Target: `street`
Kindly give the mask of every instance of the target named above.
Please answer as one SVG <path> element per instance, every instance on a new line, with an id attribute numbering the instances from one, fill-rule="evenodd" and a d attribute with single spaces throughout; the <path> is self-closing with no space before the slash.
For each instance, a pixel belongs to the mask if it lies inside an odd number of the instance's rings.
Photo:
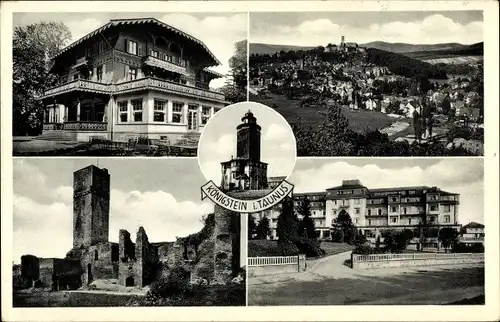
<path id="1" fill-rule="evenodd" d="M 326 258 L 311 265 L 308 272 L 256 278 L 249 278 L 248 305 L 347 305 L 351 304 L 362 305 L 413 305 L 446 304 L 484 294 L 484 266 L 474 266 L 470 265 L 452 266 L 416 267 L 366 270 L 354 270 L 343 264 L 350 257 L 349 253 L 343 253 Z"/>

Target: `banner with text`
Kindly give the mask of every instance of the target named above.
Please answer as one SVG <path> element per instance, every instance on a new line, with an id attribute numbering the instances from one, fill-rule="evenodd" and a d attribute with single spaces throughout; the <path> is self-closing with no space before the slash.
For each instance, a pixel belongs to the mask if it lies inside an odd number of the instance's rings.
<path id="1" fill-rule="evenodd" d="M 278 203 L 293 192 L 293 185 L 285 180 L 284 180 L 272 191 L 266 195 L 257 199 L 243 200 L 232 197 L 221 191 L 219 187 L 212 181 L 207 182 L 204 186 L 201 187 L 201 199 L 203 200 L 208 197 L 212 201 L 222 207 L 229 210 L 241 213 L 251 213 L 260 212 L 270 208 Z"/>

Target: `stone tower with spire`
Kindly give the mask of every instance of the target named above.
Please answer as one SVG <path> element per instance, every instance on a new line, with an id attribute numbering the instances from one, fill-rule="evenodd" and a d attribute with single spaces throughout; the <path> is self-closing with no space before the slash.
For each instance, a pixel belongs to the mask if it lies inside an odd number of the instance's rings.
<path id="1" fill-rule="evenodd" d="M 222 167 L 222 176 L 221 189 L 227 191 L 259 190 L 268 188 L 267 179 L 267 163 L 261 161 L 261 127 L 257 124 L 257 120 L 253 113 L 249 110 L 241 119 L 242 123 L 237 126 L 237 137 L 236 158 L 231 158 L 231 160 L 221 163 Z"/>

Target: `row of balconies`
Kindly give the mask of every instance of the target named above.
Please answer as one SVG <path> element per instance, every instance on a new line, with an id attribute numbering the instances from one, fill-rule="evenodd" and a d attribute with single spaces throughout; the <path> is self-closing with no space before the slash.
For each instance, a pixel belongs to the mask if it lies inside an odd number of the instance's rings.
<path id="1" fill-rule="evenodd" d="M 85 80 L 76 80 L 52 88 L 46 91 L 42 97 L 42 98 L 46 98 L 63 94 L 75 91 L 83 91 L 110 95 L 126 93 L 141 90 L 156 90 L 174 93 L 182 95 L 213 100 L 221 101 L 225 100 L 224 94 L 217 92 L 194 87 L 177 83 L 171 82 L 156 78 L 150 77 L 143 78 L 116 84 L 106 84 Z"/>

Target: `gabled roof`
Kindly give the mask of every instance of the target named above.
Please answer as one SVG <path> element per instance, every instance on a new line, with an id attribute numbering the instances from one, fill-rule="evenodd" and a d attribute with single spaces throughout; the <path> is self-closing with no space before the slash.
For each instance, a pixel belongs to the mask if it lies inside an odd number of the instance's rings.
<path id="1" fill-rule="evenodd" d="M 64 48 L 54 55 L 51 59 L 53 59 L 57 57 L 63 53 L 75 47 L 80 44 L 84 41 L 89 39 L 98 34 L 112 27 L 124 25 L 139 24 L 143 24 L 152 23 L 164 28 L 167 30 L 172 31 L 202 46 L 205 50 L 213 59 L 219 66 L 221 63 L 202 41 L 182 31 L 159 20 L 155 18 L 136 18 L 134 19 L 113 19 L 101 27 L 93 31 L 81 38 L 72 43 Z"/>
<path id="2" fill-rule="evenodd" d="M 463 226 L 463 228 L 482 228 L 486 227 L 482 224 L 476 222 L 472 222 L 468 224 Z"/>

